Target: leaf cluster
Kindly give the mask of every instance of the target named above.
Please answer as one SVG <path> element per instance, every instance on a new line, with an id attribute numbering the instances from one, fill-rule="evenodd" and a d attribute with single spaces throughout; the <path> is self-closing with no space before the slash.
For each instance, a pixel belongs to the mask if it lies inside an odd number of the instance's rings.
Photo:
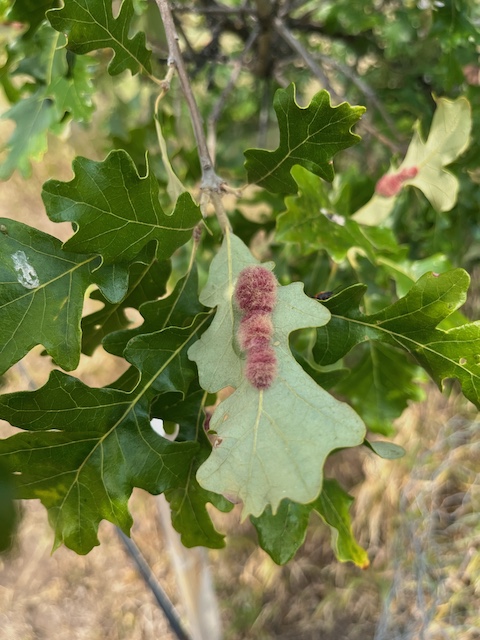
<path id="1" fill-rule="evenodd" d="M 3 115 L 15 123 L 0 173 L 6 179 L 16 170 L 28 177 L 31 161 L 43 158 L 50 133 L 65 133 L 70 122 L 90 124 L 97 99 L 112 107 L 103 121 L 105 160 L 76 157 L 71 181 L 47 180 L 41 194 L 50 221 L 71 223 L 73 233 L 66 242 L 9 218 L 0 219 L 0 322 L 0 373 L 7 372 L 38 344 L 56 368 L 43 388 L 0 395 L 0 417 L 21 430 L 0 442 L 0 464 L 14 481 L 17 498 L 39 498 L 48 510 L 56 541 L 84 554 L 97 544 L 98 524 L 105 518 L 129 534 L 132 521 L 127 504 L 134 487 L 165 495 L 171 506 L 173 523 L 187 546 L 223 547 L 225 537 L 216 530 L 206 504 L 227 512 L 238 501 L 258 532 L 259 544 L 280 564 L 288 561 L 303 542 L 311 512 L 317 513 L 331 530 L 336 558 L 366 567 L 369 558 L 353 537 L 349 511 L 352 501 L 339 478 L 324 478 L 324 462 L 343 448 L 363 446 L 366 454 L 395 459 L 403 450 L 370 434 L 393 435 L 393 422 L 410 402 L 419 400 L 428 375 L 441 389 L 450 378 L 458 381 L 464 396 L 480 408 L 480 325 L 461 315 L 471 278 L 459 265 L 472 259 L 472 245 L 461 243 L 461 233 L 448 235 L 456 220 L 472 221 L 480 156 L 469 135 L 480 114 L 474 98 L 477 87 L 465 70 L 479 34 L 453 3 L 454 27 L 443 8 L 396 7 L 378 11 L 371 2 L 295 3 L 283 13 L 260 14 L 260 4 L 250 11 L 234 2 L 209 7 L 220 14 L 215 30 L 206 10 L 193 27 L 181 6 L 176 8 L 195 94 L 227 181 L 249 184 L 227 224 L 204 218 L 207 208 L 196 203 L 192 186 L 206 168 L 196 156 L 184 103 L 177 104 L 176 84 L 165 98 L 167 49 L 155 28 L 160 18 L 155 6 L 124 0 L 116 13 L 108 0 L 9 3 L 8 20 L 26 25 L 8 45 L 1 80 L 11 106 Z M 269 389 L 258 390 L 245 377 L 246 355 L 237 336 L 242 318 L 233 294 L 243 268 L 261 263 L 274 272 L 278 284 L 270 348 L 275 355 L 275 377 Z M 89 387 L 72 374 L 82 354 L 90 356 L 100 347 L 128 362 L 127 372 L 105 388 Z M 177 426 L 174 440 L 158 434 L 150 426 L 154 418 Z M 190 35 L 200 28 L 209 42 L 201 55 L 191 44 Z M 387 196 L 375 183 L 384 173 L 396 188 Z M 83 316 L 85 296 L 101 303 L 101 309 Z M 439 69 L 455 49 L 460 54 L 442 77 Z M 126 311 L 137 308 L 142 322 L 132 329 Z M 299 71 L 286 64 L 293 51 L 305 67 Z M 421 52 L 432 42 L 436 44 L 426 59 Z M 263 119 L 258 130 L 253 119 L 260 110 Z M 122 78 L 123 92 L 108 80 Z M 311 74 L 329 90 L 318 91 Z M 232 59 L 232 75 L 222 61 Z M 361 145 L 357 131 L 368 131 Z"/>

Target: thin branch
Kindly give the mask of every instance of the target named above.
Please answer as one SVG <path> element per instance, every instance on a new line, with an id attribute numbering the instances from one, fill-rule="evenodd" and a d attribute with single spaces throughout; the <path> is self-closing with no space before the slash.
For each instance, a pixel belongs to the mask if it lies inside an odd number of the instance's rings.
<path id="1" fill-rule="evenodd" d="M 251 34 L 248 41 L 246 43 L 243 51 L 241 57 L 234 62 L 234 67 L 228 82 L 212 109 L 207 121 L 207 138 L 209 150 L 212 158 L 215 159 L 216 141 L 216 125 L 226 101 L 234 87 L 243 68 L 245 60 L 250 50 L 258 36 L 259 30 L 255 29 Z"/>
<path id="2" fill-rule="evenodd" d="M 256 15 L 256 9 L 244 6 L 238 7 L 228 7 L 223 5 L 207 6 L 200 7 L 192 5 L 184 5 L 172 4 L 172 11 L 176 13 L 189 13 L 203 15 L 207 14 L 215 16 L 216 15 Z"/>
<path id="3" fill-rule="evenodd" d="M 208 149 L 201 116 L 197 105 L 180 50 L 178 42 L 178 38 L 173 19 L 167 0 L 156 0 L 163 22 L 169 50 L 169 57 L 168 64 L 175 67 L 177 71 L 181 86 L 190 114 L 195 137 L 197 144 L 202 173 L 201 189 L 205 189 L 220 190 L 223 181 L 215 172 L 211 158 Z"/>
<path id="4" fill-rule="evenodd" d="M 376 95 L 373 89 L 361 78 L 353 72 L 351 68 L 343 64 L 324 54 L 317 54 L 317 56 L 325 62 L 345 75 L 365 96 L 377 110 L 380 115 L 388 126 L 393 135 L 398 138 L 398 133 L 396 130 L 394 122 L 385 109 Z"/>
<path id="5" fill-rule="evenodd" d="M 304 61 L 313 73 L 335 99 L 341 101 L 340 97 L 333 88 L 329 80 L 321 67 L 317 63 L 310 54 L 285 26 L 283 22 L 278 17 L 274 23 L 276 31 L 295 52 L 302 57 Z"/>

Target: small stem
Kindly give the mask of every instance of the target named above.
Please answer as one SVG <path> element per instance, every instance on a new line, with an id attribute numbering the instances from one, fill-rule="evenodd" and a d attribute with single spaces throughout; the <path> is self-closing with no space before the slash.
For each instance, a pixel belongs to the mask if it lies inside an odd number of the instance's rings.
<path id="1" fill-rule="evenodd" d="M 176 67 L 182 90 L 189 109 L 193 128 L 198 148 L 198 153 L 202 171 L 202 179 L 201 188 L 217 190 L 221 187 L 223 180 L 216 175 L 209 152 L 203 128 L 202 119 L 197 105 L 180 50 L 178 43 L 178 37 L 176 32 L 172 14 L 169 6 L 167 0 L 156 0 L 162 19 L 164 25 L 169 51 L 169 59 L 168 64 Z"/>
<path id="2" fill-rule="evenodd" d="M 207 121 L 208 143 L 209 151 L 212 158 L 215 158 L 216 144 L 216 125 L 226 101 L 234 86 L 243 68 L 246 57 L 258 36 L 258 29 L 255 29 L 250 35 L 249 39 L 245 44 L 243 52 L 239 59 L 235 61 L 234 66 L 229 81 L 214 105 Z"/>

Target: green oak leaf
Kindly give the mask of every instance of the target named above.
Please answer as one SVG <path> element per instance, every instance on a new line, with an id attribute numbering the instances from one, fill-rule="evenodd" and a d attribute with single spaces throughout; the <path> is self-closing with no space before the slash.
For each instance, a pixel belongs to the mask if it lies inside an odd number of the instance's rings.
<path id="1" fill-rule="evenodd" d="M 197 450 L 197 444 L 170 442 L 156 434 L 150 426 L 148 401 L 141 393 L 127 393 L 112 389 L 94 389 L 61 372 L 53 371 L 46 385 L 37 391 L 8 394 L 0 397 L 0 415 L 14 425 L 27 430 L 0 442 L 0 459 L 16 475 L 18 497 L 28 499 L 39 498 L 49 512 L 50 522 L 55 532 L 55 548 L 63 543 L 78 553 L 85 554 L 98 544 L 97 531 L 100 520 L 106 519 L 118 525 L 127 535 L 133 522 L 128 509 L 128 501 L 134 485 L 156 494 L 184 482 L 189 460 Z"/>
<path id="2" fill-rule="evenodd" d="M 86 553 L 98 543 L 97 532 L 99 521 L 106 519 L 118 525 L 128 534 L 132 521 L 128 509 L 128 501 L 133 487 L 140 487 L 154 494 L 187 485 L 191 458 L 198 452 L 199 446 L 196 442 L 171 442 L 157 435 L 150 425 L 150 406 L 153 399 L 162 394 L 184 396 L 195 375 L 194 365 L 187 358 L 186 351 L 208 318 L 208 313 L 197 317 L 190 327 L 180 329 L 175 327 L 130 340 L 125 357 L 141 371 L 141 380 L 132 391 L 127 392 L 114 388 L 94 389 L 63 373 L 54 371 L 45 386 L 33 392 L 19 392 L 0 396 L 0 416 L 26 431 L 0 441 L 0 460 L 16 478 L 19 497 L 29 499 L 38 497 L 49 511 L 50 521 L 55 531 L 55 546 L 64 543 L 79 553 Z"/>
<path id="3" fill-rule="evenodd" d="M 162 404 L 162 395 L 154 405 L 154 410 L 165 420 L 178 424 L 180 429 L 177 439 L 182 441 L 186 434 L 199 444 L 199 450 L 190 462 L 190 467 L 185 484 L 165 492 L 165 496 L 170 505 L 172 513 L 172 523 L 174 527 L 181 535 L 182 542 L 187 548 L 200 545 L 210 548 L 221 548 L 225 546 L 224 536 L 217 531 L 206 508 L 206 504 L 211 503 L 218 509 L 224 512 L 230 511 L 234 505 L 219 494 L 203 489 L 198 483 L 195 473 L 211 452 L 211 447 L 203 426 L 205 418 L 203 407 L 205 392 L 201 389 L 197 389 L 178 402 Z"/>
<path id="4" fill-rule="evenodd" d="M 112 303 L 107 300 L 100 290 L 96 290 L 90 295 L 90 299 L 97 300 L 103 302 L 103 307 L 97 311 L 82 318 L 82 352 L 90 356 L 101 343 L 103 339 L 118 331 L 125 329 L 130 322 L 125 314 L 125 309 L 132 307 L 138 309 L 142 303 L 160 297 L 165 294 L 167 281 L 171 270 L 170 261 L 157 261 L 155 254 L 155 247 L 151 245 L 130 265 L 128 292 L 119 302 Z M 159 329 L 159 324 L 152 331 Z M 135 335 L 142 333 L 138 330 Z"/>
<path id="5" fill-rule="evenodd" d="M 197 480 L 203 488 L 243 500 L 243 515 L 259 516 L 268 505 L 276 512 L 284 497 L 300 503 L 307 503 L 315 499 L 321 491 L 323 463 L 330 452 L 336 448 L 354 446 L 364 441 L 365 425 L 348 405 L 338 401 L 316 384 L 295 360 L 289 348 L 288 337 L 293 330 L 325 324 L 330 317 L 323 307 L 303 293 L 303 284 L 297 283 L 278 288 L 278 301 L 272 316 L 274 331 L 272 344 L 277 358 L 277 375 L 271 386 L 260 392 L 250 384 L 243 375 L 244 357 L 239 350 L 235 338 L 241 318 L 231 299 L 239 272 L 247 265 L 256 264 L 247 247 L 236 237 L 227 233 L 221 249 L 212 262 L 208 280 L 199 300 L 208 307 L 218 306 L 212 325 L 189 350 L 189 357 L 197 363 L 200 383 L 203 388 L 212 393 L 231 385 L 237 390 L 218 406 L 211 419 L 210 428 L 218 437 L 210 456 L 197 472 Z"/>
<path id="6" fill-rule="evenodd" d="M 73 119 L 78 122 L 90 122 L 94 111 L 93 97 L 95 90 L 93 82 L 93 72 L 96 65 L 92 59 L 74 54 L 63 49 L 64 36 L 56 34 L 58 43 L 55 49 L 53 64 L 51 68 L 52 72 L 49 84 L 45 89 L 45 94 L 53 99 L 60 119 L 64 117 L 65 113 L 70 114 Z"/>
<path id="7" fill-rule="evenodd" d="M 0 373 L 5 371 L 38 344 L 42 345 L 57 364 L 66 370 L 74 370 L 79 364 L 81 339 L 80 326 L 85 291 L 90 284 L 97 282 L 106 296 L 112 301 L 125 295 L 126 279 L 121 275 L 109 268 L 98 269 L 100 260 L 95 256 L 81 256 L 63 251 L 59 240 L 45 233 L 13 220 L 2 218 L 0 222 L 0 281 L 2 285 L 0 295 L 0 323 L 2 330 L 0 341 Z"/>
<path id="8" fill-rule="evenodd" d="M 54 6 L 56 0 L 14 0 L 13 5 L 8 14 L 8 20 L 12 21 L 25 22 L 30 24 L 29 34 L 36 29 L 45 18 L 46 12 Z"/>
<path id="9" fill-rule="evenodd" d="M 0 167 L 0 179 L 7 179 L 16 168 L 25 177 L 29 176 L 31 171 L 30 162 L 41 160 L 48 147 L 47 135 L 49 131 L 60 135 L 71 115 L 78 122 L 90 122 L 94 108 L 92 97 L 94 90 L 92 79 L 94 65 L 92 60 L 76 56 L 64 48 L 65 38 L 45 22 L 23 46 L 16 49 L 12 46 L 9 52 L 10 59 L 9 64 L 13 66 L 21 51 L 25 54 L 12 74 L 30 77 L 25 86 L 29 94 L 21 99 L 22 89 L 19 93 L 19 99 L 13 107 L 2 114 L 2 118 L 10 118 L 17 125 L 5 146 L 9 153 Z M 32 92 L 31 77 L 38 87 Z"/>
<path id="10" fill-rule="evenodd" d="M 19 519 L 19 514 L 15 502 L 15 488 L 13 476 L 0 464 L 0 520 L 1 524 L 0 529 L 0 554 L 9 550 L 12 546 L 13 539 Z"/>
<path id="11" fill-rule="evenodd" d="M 342 488 L 336 480 L 332 479 L 325 479 L 323 485 L 322 492 L 314 504 L 313 507 L 331 529 L 332 537 L 332 546 L 339 561 L 345 562 L 349 561 L 353 562 L 362 569 L 369 567 L 369 560 L 366 551 L 359 545 L 354 536 L 352 530 L 349 509 L 354 499 L 347 493 Z"/>
<path id="12" fill-rule="evenodd" d="M 446 167 L 457 159 L 468 148 L 472 123 L 471 106 L 466 98 L 461 97 L 452 101 L 445 98 L 435 98 L 437 105 L 427 140 L 423 142 L 420 131 L 420 122 L 416 123 L 413 137 L 403 161 L 398 168 L 392 167 L 387 176 L 414 167 L 418 170 L 417 175 L 404 181 L 403 185 L 414 186 L 422 191 L 436 211 L 448 211 L 452 209 L 457 199 L 459 184 L 458 180 Z M 356 221 L 366 225 L 379 225 L 387 219 L 393 209 L 397 194 L 387 197 L 376 195 L 352 216 Z"/>
<path id="13" fill-rule="evenodd" d="M 332 159 L 335 154 L 359 142 L 360 137 L 351 132 L 351 128 L 360 118 L 365 111 L 364 107 L 352 107 L 346 102 L 332 108 L 328 92 L 323 90 L 314 95 L 308 107 L 300 108 L 295 99 L 295 85 L 291 84 L 285 89 L 280 89 L 275 93 L 274 106 L 277 116 L 281 141 L 275 151 L 252 149 L 245 151 L 246 160 L 245 164 L 249 183 L 255 183 L 274 193 L 295 193 L 298 188 L 290 173 L 293 166 L 299 164 L 320 177 L 331 182 L 334 176 Z"/>
<path id="14" fill-rule="evenodd" d="M 275 515 L 273 513 L 269 505 L 259 517 L 249 516 L 257 532 L 260 546 L 266 551 L 277 564 L 283 565 L 293 558 L 300 547 L 304 542 L 312 508 L 312 504 L 300 504 L 287 500 L 282 500 Z"/>
<path id="15" fill-rule="evenodd" d="M 99 253 L 105 263 L 123 262 L 133 259 L 151 239 L 157 241 L 157 259 L 162 260 L 170 257 L 175 250 L 190 239 L 193 229 L 201 218 L 200 210 L 187 192 L 178 197 L 175 209 L 171 215 L 165 214 L 159 202 L 159 189 L 156 177 L 147 169 L 145 177 L 140 177 L 130 156 L 124 150 L 115 150 L 110 153 L 104 161 L 98 162 L 78 156 L 73 163 L 75 178 L 69 182 L 50 180 L 43 185 L 42 197 L 49 217 L 55 222 L 72 221 L 78 229 L 73 237 L 64 244 L 65 248 L 79 253 Z"/>
<path id="16" fill-rule="evenodd" d="M 114 56 L 107 69 L 111 75 L 116 75 L 128 69 L 134 74 L 140 71 L 150 74 L 151 70 L 151 52 L 145 47 L 145 33 L 139 32 L 130 39 L 131 21 L 134 14 L 133 0 L 123 0 L 118 16 L 113 17 L 111 0 L 65 0 L 64 5 L 61 9 L 53 9 L 47 12 L 47 16 L 53 28 L 68 35 L 68 49 L 78 54 L 85 54 L 98 49 L 109 48 L 113 50 Z"/>
<path id="17" fill-rule="evenodd" d="M 399 249 L 398 243 L 390 229 L 371 227 L 359 224 L 353 220 L 332 213 L 322 180 L 302 166 L 294 166 L 290 172 L 298 187 L 298 195 L 285 197 L 286 211 L 277 216 L 275 237 L 277 241 L 297 243 L 304 255 L 313 252 L 318 252 L 321 248 L 325 249 L 333 260 L 340 263 L 354 247 L 368 257 L 373 264 L 377 263 L 379 252 L 388 253 L 397 253 Z"/>
<path id="18" fill-rule="evenodd" d="M 425 394 L 422 385 L 422 369 L 405 358 L 404 352 L 380 341 L 372 341 L 365 344 L 361 358 L 351 366 L 350 375 L 335 385 L 335 392 L 342 397 L 348 397 L 350 403 L 363 419 L 370 431 L 388 435 L 393 432 L 392 422 L 401 415 L 410 402 L 418 402 L 424 399 Z"/>
<path id="19" fill-rule="evenodd" d="M 29 177 L 31 173 L 30 161 L 38 161 L 42 159 L 48 148 L 47 134 L 58 121 L 57 114 L 54 103 L 45 97 L 45 91 L 41 88 L 32 95 L 19 101 L 1 115 L 2 119 L 10 119 L 14 121 L 16 126 L 10 138 L 5 146 L 9 151 L 7 156 L 0 165 L 0 179 L 5 180 L 17 169 L 25 177 Z"/>
<path id="20" fill-rule="evenodd" d="M 139 310 L 145 321 L 136 329 L 116 331 L 106 336 L 103 342 L 103 346 L 108 352 L 122 357 L 125 348 L 130 339 L 138 335 L 151 333 L 172 325 L 181 327 L 192 322 L 195 316 L 206 309 L 198 302 L 198 278 L 196 269 L 194 266 L 186 275 L 178 281 L 173 292 L 168 296 L 159 300 L 151 300 L 141 305 Z"/>
<path id="21" fill-rule="evenodd" d="M 330 528 L 332 535 L 332 547 L 338 560 L 343 562 L 350 561 L 362 568 L 368 567 L 369 563 L 367 553 L 357 542 L 352 531 L 349 509 L 353 500 L 340 486 L 336 480 L 325 478 L 320 495 L 315 501 L 308 504 L 298 504 L 289 500 L 282 501 L 275 516 L 269 506 L 261 516 L 250 518 L 257 531 L 260 545 L 272 558 L 276 563 L 282 565 L 287 563 L 295 554 L 304 541 L 311 512 L 316 511 Z"/>
<path id="22" fill-rule="evenodd" d="M 386 441 L 370 441 L 366 438 L 363 444 L 374 452 L 375 454 L 384 459 L 393 460 L 398 459 L 405 456 L 406 452 L 404 448 L 392 442 Z"/>
<path id="23" fill-rule="evenodd" d="M 362 285 L 355 285 L 344 290 L 329 300 L 321 303 L 331 311 L 332 319 L 328 326 L 317 329 L 317 340 L 313 350 L 314 359 L 321 365 L 332 364 L 341 358 L 357 344 L 369 340 L 377 340 L 408 351 L 441 388 L 445 378 L 458 378 L 464 395 L 480 408 L 480 366 L 478 359 L 480 348 L 480 322 L 469 323 L 446 330 L 439 329 L 438 325 L 464 304 L 470 281 L 468 274 L 462 269 L 455 269 L 439 275 L 429 272 L 420 278 L 404 297 L 376 314 L 366 315 L 360 311 L 359 304 L 366 287 Z"/>

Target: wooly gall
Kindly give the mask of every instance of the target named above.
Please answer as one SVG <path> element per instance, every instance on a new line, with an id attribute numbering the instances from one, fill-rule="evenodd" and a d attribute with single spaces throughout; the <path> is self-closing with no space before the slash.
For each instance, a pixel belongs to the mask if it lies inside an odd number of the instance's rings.
<path id="1" fill-rule="evenodd" d="M 276 304 L 277 289 L 277 282 L 274 275 L 267 269 L 259 265 L 247 267 L 240 272 L 234 295 L 237 306 L 243 313 L 237 335 L 237 339 L 241 349 L 246 352 L 245 377 L 256 389 L 263 390 L 271 386 L 277 372 L 277 361 L 275 353 L 270 343 L 273 333 L 271 314 Z"/>
<path id="2" fill-rule="evenodd" d="M 235 291 L 235 300 L 240 310 L 247 313 L 256 312 L 271 313 L 275 307 L 277 282 L 275 277 L 271 271 L 259 265 L 244 268 L 239 275 Z"/>

